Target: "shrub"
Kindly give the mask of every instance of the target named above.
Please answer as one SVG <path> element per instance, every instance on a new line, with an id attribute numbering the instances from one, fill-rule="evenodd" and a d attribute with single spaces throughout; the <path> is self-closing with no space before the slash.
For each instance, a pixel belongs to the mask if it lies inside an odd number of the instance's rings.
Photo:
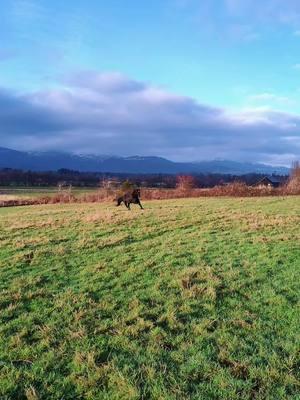
<path id="1" fill-rule="evenodd" d="M 135 189 L 135 184 L 128 180 L 127 180 L 123 182 L 121 186 L 121 190 L 123 193 L 126 192 L 130 191 L 134 189 Z"/>
<path id="2" fill-rule="evenodd" d="M 178 175 L 176 179 L 176 189 L 180 191 L 187 191 L 193 189 L 196 185 L 195 179 L 193 176 L 187 175 Z"/>

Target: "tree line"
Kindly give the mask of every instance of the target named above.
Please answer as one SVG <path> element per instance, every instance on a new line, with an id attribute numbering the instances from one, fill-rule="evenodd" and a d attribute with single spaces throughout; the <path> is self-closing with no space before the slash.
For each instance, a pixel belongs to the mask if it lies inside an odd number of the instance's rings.
<path id="1" fill-rule="evenodd" d="M 61 169 L 57 171 L 41 172 L 20 170 L 5 168 L 0 171 L 0 186 L 24 187 L 54 187 L 62 184 L 67 185 L 71 185 L 74 187 L 100 187 L 106 185 L 117 186 L 125 181 L 129 181 L 140 187 L 159 188 L 176 188 L 180 183 L 180 179 L 185 179 L 185 184 L 189 184 L 196 188 L 210 188 L 219 185 L 225 185 L 237 181 L 243 182 L 247 185 L 252 185 L 256 183 L 266 175 L 253 173 L 242 175 L 220 174 L 213 173 L 209 174 L 191 174 L 184 178 L 180 178 L 181 175 L 157 174 L 137 174 L 82 172 L 65 169 Z M 280 179 L 284 182 L 289 177 L 285 176 L 272 175 Z"/>

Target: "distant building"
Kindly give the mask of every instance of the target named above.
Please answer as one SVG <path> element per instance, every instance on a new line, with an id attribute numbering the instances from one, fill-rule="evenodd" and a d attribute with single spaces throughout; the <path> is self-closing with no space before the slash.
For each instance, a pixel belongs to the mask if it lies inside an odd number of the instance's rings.
<path id="1" fill-rule="evenodd" d="M 270 177 L 266 176 L 257 182 L 254 186 L 258 188 L 278 188 L 281 184 L 282 182 L 283 181 L 278 178 L 272 176 Z"/>

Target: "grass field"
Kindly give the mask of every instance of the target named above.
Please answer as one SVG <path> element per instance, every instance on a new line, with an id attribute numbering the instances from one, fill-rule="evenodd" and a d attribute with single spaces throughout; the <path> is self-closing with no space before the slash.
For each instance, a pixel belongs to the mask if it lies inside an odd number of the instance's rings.
<path id="1" fill-rule="evenodd" d="M 34 399 L 158 399 L 229 399 L 300 399 L 300 307 L 300 197 L 278 198 L 209 198 L 146 202 L 144 212 L 133 206 L 131 212 L 106 203 L 35 206 L 0 209 L 0 400 Z"/>
<path id="2" fill-rule="evenodd" d="M 0 186 L 0 200 L 26 198 L 34 198 L 46 196 L 54 196 L 59 194 L 58 188 L 53 186 L 43 187 L 10 187 Z M 97 192 L 98 187 L 72 187 L 72 194 L 76 195 L 76 196 L 90 193 Z M 67 191 L 67 189 L 64 190 Z"/>

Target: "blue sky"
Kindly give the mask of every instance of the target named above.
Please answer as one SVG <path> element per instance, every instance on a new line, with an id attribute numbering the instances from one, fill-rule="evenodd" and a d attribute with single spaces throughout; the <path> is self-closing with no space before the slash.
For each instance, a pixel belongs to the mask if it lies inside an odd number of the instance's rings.
<path id="1" fill-rule="evenodd" d="M 0 11 L 0 104 L 4 105 L 0 114 L 0 146 L 39 150 L 55 149 L 86 153 L 149 154 L 164 156 L 178 160 L 226 158 L 288 165 L 293 160 L 300 158 L 300 2 L 295 0 L 154 0 L 146 3 L 138 0 L 75 0 L 71 1 L 47 0 L 6 0 Z"/>

